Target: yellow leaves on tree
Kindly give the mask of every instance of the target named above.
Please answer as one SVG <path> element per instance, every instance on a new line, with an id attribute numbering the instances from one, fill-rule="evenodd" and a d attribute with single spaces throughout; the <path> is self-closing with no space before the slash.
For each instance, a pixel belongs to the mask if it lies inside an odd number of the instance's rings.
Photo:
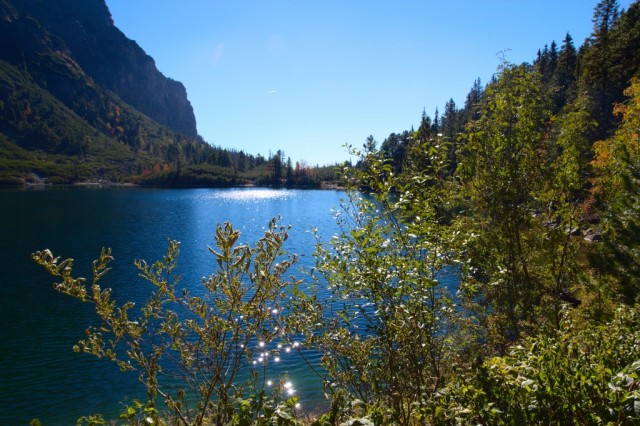
<path id="1" fill-rule="evenodd" d="M 621 181 L 621 171 L 626 168 L 626 158 L 637 158 L 640 154 L 640 79 L 633 78 L 630 85 L 624 92 L 628 99 L 625 103 L 615 105 L 614 114 L 621 116 L 622 122 L 615 134 L 609 139 L 593 143 L 594 157 L 592 165 L 599 175 L 594 189 L 599 193 L 606 187 L 615 192 L 620 189 Z"/>

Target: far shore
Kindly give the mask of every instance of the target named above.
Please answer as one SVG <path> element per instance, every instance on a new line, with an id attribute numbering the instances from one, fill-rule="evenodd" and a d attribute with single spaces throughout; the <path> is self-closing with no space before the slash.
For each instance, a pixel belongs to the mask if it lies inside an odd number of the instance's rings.
<path id="1" fill-rule="evenodd" d="M 142 185 L 130 182 L 116 182 L 105 180 L 98 180 L 67 183 L 50 183 L 46 182 L 46 178 L 32 179 L 24 179 L 21 184 L 7 185 L 0 185 L 0 188 L 22 188 L 37 189 L 54 188 L 75 187 L 98 188 L 120 187 L 131 188 L 135 187 L 146 188 L 210 188 L 214 189 L 229 188 L 258 188 L 262 187 L 267 188 L 296 189 L 314 189 L 343 191 L 347 189 L 344 186 L 336 182 L 320 182 L 320 186 L 290 186 L 284 185 L 280 186 L 252 184 L 244 184 L 225 186 L 200 186 L 178 185 Z"/>

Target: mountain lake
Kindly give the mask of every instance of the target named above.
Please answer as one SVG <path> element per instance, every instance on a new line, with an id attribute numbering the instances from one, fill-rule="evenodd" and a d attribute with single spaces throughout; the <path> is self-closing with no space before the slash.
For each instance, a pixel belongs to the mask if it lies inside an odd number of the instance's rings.
<path id="1" fill-rule="evenodd" d="M 75 259 L 74 276 L 91 277 L 91 261 L 98 257 L 102 247 L 112 247 L 114 259 L 112 269 L 101 281 L 101 286 L 113 288 L 113 298 L 141 303 L 151 294 L 152 286 L 139 277 L 133 263 L 137 258 L 152 262 L 164 256 L 169 238 L 181 242 L 177 269 L 184 285 L 201 285 L 202 278 L 216 271 L 217 265 L 208 248 L 214 246 L 215 225 L 230 222 L 241 231 L 239 242 L 252 245 L 263 235 L 271 218 L 281 216 L 280 225 L 292 225 L 284 248 L 289 254 L 299 254 L 299 262 L 293 266 L 295 275 L 305 278 L 301 268 L 310 269 L 314 263 L 313 255 L 315 240 L 312 229 L 316 228 L 323 242 L 339 231 L 334 216 L 346 194 L 342 191 L 269 189 L 265 188 L 206 189 L 92 188 L 9 189 L 1 190 L 0 265 L 0 425 L 24 425 L 36 417 L 48 426 L 73 424 L 81 416 L 102 413 L 108 418 L 115 418 L 135 397 L 144 400 L 145 392 L 135 373 L 123 373 L 111 362 L 88 355 L 74 353 L 71 347 L 83 338 L 86 327 L 100 324 L 91 307 L 53 290 L 54 279 L 31 259 L 31 253 L 47 248 L 56 256 Z M 275 380 L 285 377 L 292 383 L 303 407 L 310 410 L 326 407 L 321 380 L 295 352 L 284 354 L 278 365 L 270 364 L 265 374 Z M 310 362 L 319 364 L 319 356 L 308 350 L 307 357 Z"/>

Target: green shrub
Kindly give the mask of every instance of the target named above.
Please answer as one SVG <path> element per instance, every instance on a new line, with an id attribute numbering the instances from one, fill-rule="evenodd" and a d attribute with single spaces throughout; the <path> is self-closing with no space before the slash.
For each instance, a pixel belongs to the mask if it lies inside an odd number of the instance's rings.
<path id="1" fill-rule="evenodd" d="M 429 412 L 440 424 L 580 424 L 638 424 L 640 420 L 640 306 L 629 307 L 621 305 L 610 322 L 596 325 L 565 310 L 562 326 L 556 334 L 550 336 L 542 335 L 525 338 L 505 356 L 492 358 L 474 368 L 472 372 L 458 372 L 429 404 Z"/>
<path id="2" fill-rule="evenodd" d="M 285 399 L 279 387 L 268 396 L 265 392 L 265 382 L 258 379 L 262 363 L 253 368 L 255 351 L 275 341 L 285 340 L 296 331 L 282 324 L 274 310 L 280 311 L 286 301 L 288 291 L 293 291 L 298 283 L 294 278 L 286 277 L 287 270 L 296 260 L 296 256 L 286 256 L 282 246 L 288 235 L 287 229 L 279 226 L 274 218 L 261 239 L 252 247 L 237 242 L 241 234 L 228 223 L 216 229 L 216 249 L 210 249 L 218 269 L 202 282 L 203 290 L 179 286 L 180 278 L 175 272 L 179 251 L 179 243 L 171 240 L 164 258 L 151 264 L 136 260 L 140 276 L 151 284 L 153 291 L 145 305 L 137 309 L 132 301 L 119 305 L 111 298 L 111 289 L 101 287 L 101 281 L 109 270 L 108 264 L 113 260 L 109 250 L 103 250 L 99 259 L 93 263 L 93 282 L 86 286 L 84 278 L 73 278 L 73 259 L 61 261 L 48 250 L 35 253 L 32 258 L 61 281 L 54 286 L 57 291 L 94 306 L 101 323 L 86 330 L 86 336 L 73 349 L 113 361 L 124 371 L 135 371 L 146 388 L 148 400 L 127 408 L 121 417 L 132 425 L 144 420 L 156 424 L 199 425 L 210 424 L 251 425 L 274 424 L 283 425 L 298 424 L 293 414 L 297 401 L 296 397 Z M 102 419 L 99 415 L 80 419 L 94 425 Z M 242 372 L 249 370 L 249 380 L 243 379 Z M 165 409 L 157 407 L 159 400 Z"/>

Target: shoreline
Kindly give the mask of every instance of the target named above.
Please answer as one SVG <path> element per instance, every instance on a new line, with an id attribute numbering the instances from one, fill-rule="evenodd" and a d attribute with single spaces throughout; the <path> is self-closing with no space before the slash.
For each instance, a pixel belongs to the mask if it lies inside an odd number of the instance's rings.
<path id="1" fill-rule="evenodd" d="M 206 188 L 210 189 L 243 188 L 260 188 L 283 189 L 316 190 L 323 190 L 346 191 L 345 187 L 334 182 L 323 182 L 318 186 L 278 186 L 268 185 L 248 184 L 224 186 L 218 186 L 160 185 L 142 185 L 130 182 L 94 181 L 75 182 L 66 184 L 57 184 L 48 183 L 43 179 L 40 181 L 25 181 L 21 184 L 9 185 L 0 185 L 0 189 L 37 189 L 42 190 L 46 189 L 75 187 L 80 188 L 148 188 L 181 189 L 189 189 Z"/>

